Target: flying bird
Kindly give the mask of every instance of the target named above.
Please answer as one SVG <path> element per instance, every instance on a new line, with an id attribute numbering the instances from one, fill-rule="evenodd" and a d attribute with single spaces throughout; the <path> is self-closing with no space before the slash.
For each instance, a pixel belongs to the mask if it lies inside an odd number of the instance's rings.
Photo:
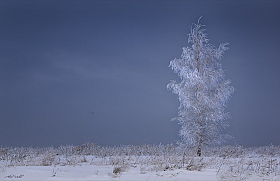
<path id="1" fill-rule="evenodd" d="M 91 112 L 89 113 L 94 114 L 96 112 Z"/>

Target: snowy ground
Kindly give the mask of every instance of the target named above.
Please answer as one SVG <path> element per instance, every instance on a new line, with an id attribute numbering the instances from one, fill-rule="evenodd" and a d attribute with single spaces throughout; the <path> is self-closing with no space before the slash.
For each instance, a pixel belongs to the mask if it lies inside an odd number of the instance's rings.
<path id="1" fill-rule="evenodd" d="M 253 148 L 245 148 L 238 146 L 227 146 L 207 148 L 203 154 L 203 157 L 197 157 L 194 153 L 192 149 L 186 148 L 176 147 L 172 145 L 151 145 L 108 147 L 101 147 L 90 143 L 79 146 L 63 146 L 56 148 L 52 147 L 44 148 L 14 148 L 0 147 L 0 181 L 37 181 L 41 180 L 78 181 L 121 180 L 127 180 L 131 181 L 136 180 L 163 181 L 167 180 L 202 181 L 238 181 L 242 180 L 251 181 L 280 181 L 280 146 L 272 146 Z"/>
<path id="2" fill-rule="evenodd" d="M 222 180 L 229 181 L 227 180 L 235 181 L 239 180 L 256 181 L 280 181 L 280 176 L 270 176 L 252 175 L 249 177 L 241 177 L 229 175 L 222 177 L 217 174 L 217 170 L 211 169 L 200 171 L 190 171 L 183 169 L 178 169 L 162 171 L 151 171 L 141 172 L 140 166 L 130 168 L 124 172 L 118 173 L 113 173 L 114 166 L 100 166 L 85 164 L 79 164 L 75 166 L 68 166 L 70 165 L 62 166 L 19 166 L 6 168 L 0 172 L 0 181 L 48 181 L 46 180 L 54 181 L 112 181 L 116 180 L 123 181 L 215 181 Z"/>
<path id="3" fill-rule="evenodd" d="M 216 170 L 194 171 L 190 171 L 178 169 L 173 170 L 161 171 L 152 171 L 141 173 L 140 167 L 130 168 L 126 171 L 117 174 L 113 173 L 114 167 L 112 166 L 95 166 L 87 164 L 81 164 L 83 165 L 69 166 L 55 166 L 57 167 L 49 166 L 21 166 L 6 168 L 5 172 L 1 172 L 1 176 L 0 179 L 4 181 L 32 181 L 43 180 L 64 181 L 72 181 L 76 180 L 83 181 L 121 180 L 134 181 L 170 181 L 176 181 L 214 181 L 218 180 L 216 174 Z"/>

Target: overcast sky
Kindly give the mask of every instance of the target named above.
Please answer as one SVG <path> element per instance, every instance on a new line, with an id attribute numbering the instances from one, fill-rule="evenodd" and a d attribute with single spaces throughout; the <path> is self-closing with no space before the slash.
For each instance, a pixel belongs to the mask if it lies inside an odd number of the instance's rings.
<path id="1" fill-rule="evenodd" d="M 175 143 L 179 139 L 178 134 L 180 126 L 176 123 L 169 120 L 177 115 L 179 103 L 177 97 L 165 88 L 172 79 L 178 80 L 178 76 L 168 67 L 170 60 L 181 57 L 182 47 L 190 46 L 187 41 L 191 25 L 201 17 L 201 23 L 205 24 L 210 42 L 217 46 L 225 41 L 230 43 L 229 50 L 225 52 L 222 64 L 227 79 L 231 79 L 235 92 L 229 101 L 227 111 L 231 112 L 230 127 L 227 131 L 235 137 L 235 143 L 246 146 L 280 145 L 280 1 L 265 0 L 261 1 L 177 1 L 171 0 L 157 1 L 151 0 L 133 1 L 81 1 L 68 1 L 58 0 L 52 1 L 0 0 L 0 146 L 58 146 L 64 144 L 80 145 L 88 141 L 102 145 Z"/>

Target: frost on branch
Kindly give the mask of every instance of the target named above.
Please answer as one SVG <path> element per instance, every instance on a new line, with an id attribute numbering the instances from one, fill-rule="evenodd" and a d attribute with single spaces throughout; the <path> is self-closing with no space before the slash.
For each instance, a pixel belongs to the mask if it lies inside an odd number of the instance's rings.
<path id="1" fill-rule="evenodd" d="M 173 120 L 177 120 L 182 126 L 179 134 L 184 142 L 190 146 L 197 147 L 197 155 L 200 157 L 202 146 L 208 145 L 219 144 L 223 143 L 228 136 L 221 133 L 221 132 L 230 125 L 226 121 L 229 117 L 229 113 L 225 112 L 227 102 L 234 91 L 230 80 L 225 80 L 224 73 L 220 60 L 223 54 L 228 48 L 228 43 L 221 43 L 218 48 L 208 43 L 209 41 L 203 25 L 199 23 L 194 25 L 189 35 L 188 42 L 192 44 L 191 47 L 184 47 L 181 56 L 181 58 L 170 61 L 170 66 L 175 73 L 177 73 L 181 80 L 181 82 L 171 81 L 166 87 L 175 94 L 178 94 L 180 104 L 179 108 L 178 117 L 171 119 Z"/>

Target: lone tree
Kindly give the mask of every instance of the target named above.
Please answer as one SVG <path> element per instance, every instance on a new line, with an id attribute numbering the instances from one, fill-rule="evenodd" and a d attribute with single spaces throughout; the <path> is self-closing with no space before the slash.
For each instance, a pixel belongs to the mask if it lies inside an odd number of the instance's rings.
<path id="1" fill-rule="evenodd" d="M 188 42 L 193 45 L 190 47 L 184 48 L 180 59 L 175 59 L 171 61 L 169 66 L 176 72 L 182 81 L 178 83 L 174 80 L 166 86 L 175 94 L 178 94 L 180 104 L 179 108 L 178 117 L 171 119 L 173 120 L 177 120 L 182 126 L 179 133 L 184 143 L 197 149 L 197 155 L 201 156 L 202 147 L 208 145 L 217 145 L 225 142 L 229 135 L 223 134 L 222 131 L 229 126 L 228 122 L 226 121 L 229 117 L 229 113 L 225 112 L 226 104 L 234 90 L 234 88 L 230 85 L 231 81 L 225 79 L 220 60 L 224 51 L 228 49 L 228 43 L 223 43 L 217 48 L 210 44 L 204 29 L 202 29 L 203 25 L 199 24 L 199 19 L 197 24 L 194 24 L 189 35 Z"/>

